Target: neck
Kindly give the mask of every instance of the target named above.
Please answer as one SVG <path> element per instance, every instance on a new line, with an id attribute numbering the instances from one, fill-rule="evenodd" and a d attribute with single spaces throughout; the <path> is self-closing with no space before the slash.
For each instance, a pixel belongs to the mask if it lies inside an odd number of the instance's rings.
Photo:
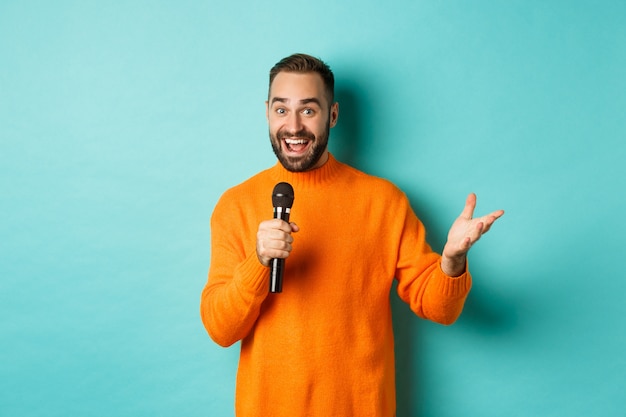
<path id="1" fill-rule="evenodd" d="M 306 187 L 308 185 L 318 185 L 326 182 L 332 180 L 334 176 L 340 168 L 341 164 L 327 151 L 313 169 L 303 172 L 291 172 L 284 168 L 279 161 L 272 169 L 276 181 L 284 181 L 290 183 L 295 187 L 297 185 Z"/>
<path id="2" fill-rule="evenodd" d="M 309 171 L 320 168 L 324 165 L 325 165 L 329 158 L 329 151 L 326 149 L 322 155 L 320 157 L 317 162 Z"/>

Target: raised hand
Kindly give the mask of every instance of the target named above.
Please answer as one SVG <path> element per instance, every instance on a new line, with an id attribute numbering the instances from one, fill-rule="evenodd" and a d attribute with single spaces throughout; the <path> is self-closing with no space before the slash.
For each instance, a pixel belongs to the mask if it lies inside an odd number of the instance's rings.
<path id="1" fill-rule="evenodd" d="M 442 268 L 443 272 L 450 276 L 459 276 L 465 271 L 466 257 L 468 251 L 484 234 L 488 232 L 494 222 L 504 214 L 504 210 L 498 210 L 484 216 L 475 218 L 473 216 L 476 205 L 476 195 L 472 192 L 467 198 L 465 206 L 462 212 L 452 225 L 449 231 L 447 243 L 444 247 L 442 255 Z"/>

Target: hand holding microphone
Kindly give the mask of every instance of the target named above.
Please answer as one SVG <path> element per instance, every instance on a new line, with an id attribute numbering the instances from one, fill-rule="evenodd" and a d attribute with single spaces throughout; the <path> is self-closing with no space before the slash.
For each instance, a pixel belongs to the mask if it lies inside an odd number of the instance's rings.
<path id="1" fill-rule="evenodd" d="M 293 188 L 290 184 L 282 182 L 276 185 L 272 194 L 272 202 L 274 209 L 274 219 L 265 221 L 260 224 L 257 234 L 257 242 L 256 247 L 258 260 L 264 265 L 270 267 L 270 292 L 282 292 L 282 282 L 285 258 L 288 257 L 292 249 L 291 243 L 294 241 L 290 233 L 299 231 L 298 226 L 293 223 L 289 223 L 289 217 L 294 198 Z"/>

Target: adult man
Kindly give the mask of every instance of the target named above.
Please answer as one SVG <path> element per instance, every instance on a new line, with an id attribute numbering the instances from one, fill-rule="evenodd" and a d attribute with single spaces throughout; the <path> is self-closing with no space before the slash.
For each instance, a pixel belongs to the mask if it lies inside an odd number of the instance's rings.
<path id="1" fill-rule="evenodd" d="M 308 55 L 296 54 L 281 60 L 270 72 L 270 85 L 266 109 L 271 143 L 279 163 L 224 193 L 212 215 L 212 254 L 208 282 L 202 294 L 201 316 L 208 333 L 220 345 L 227 346 L 242 340 L 236 392 L 236 413 L 239 417 L 258 416 L 395 416 L 394 350 L 389 293 L 394 278 L 398 281 L 397 292 L 419 316 L 444 324 L 452 324 L 460 314 L 472 281 L 466 267 L 466 252 L 503 212 L 498 211 L 474 220 L 475 195 L 469 195 L 465 208 L 450 230 L 442 256 L 432 252 L 425 240 L 425 229 L 413 212 L 404 194 L 390 182 L 367 175 L 337 161 L 327 150 L 329 131 L 337 123 L 339 108 L 333 97 L 334 75 L 325 63 Z M 284 181 L 293 185 L 295 196 L 290 223 L 268 217 L 271 192 L 275 184 Z M 269 294 L 269 264 L 272 258 L 287 258 L 282 294 Z"/>

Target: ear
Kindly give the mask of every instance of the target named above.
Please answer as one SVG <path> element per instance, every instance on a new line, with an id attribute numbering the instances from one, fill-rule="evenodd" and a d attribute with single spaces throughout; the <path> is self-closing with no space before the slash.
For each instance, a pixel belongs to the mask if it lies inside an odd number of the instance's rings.
<path id="1" fill-rule="evenodd" d="M 331 106 L 330 113 L 330 121 L 329 119 L 330 128 L 333 128 L 336 124 L 338 120 L 339 112 L 339 104 L 340 103 L 336 102 Z"/>
<path id="2" fill-rule="evenodd" d="M 269 124 L 269 101 L 265 101 L 266 111 L 266 118 Z"/>

